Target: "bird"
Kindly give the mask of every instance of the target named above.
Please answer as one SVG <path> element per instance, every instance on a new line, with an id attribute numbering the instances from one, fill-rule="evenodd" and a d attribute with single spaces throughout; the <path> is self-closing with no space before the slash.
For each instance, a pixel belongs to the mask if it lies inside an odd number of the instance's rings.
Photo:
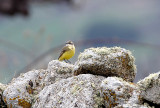
<path id="1" fill-rule="evenodd" d="M 65 46 L 63 47 L 59 57 L 58 59 L 59 61 L 63 61 L 63 59 L 66 63 L 70 62 L 68 63 L 72 63 L 68 60 L 73 57 L 75 53 L 75 47 L 73 42 L 71 41 L 67 41 Z"/>

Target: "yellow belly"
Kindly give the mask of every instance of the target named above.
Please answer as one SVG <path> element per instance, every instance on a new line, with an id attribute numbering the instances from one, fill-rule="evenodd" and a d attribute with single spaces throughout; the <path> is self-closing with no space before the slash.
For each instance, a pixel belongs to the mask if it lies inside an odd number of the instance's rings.
<path id="1" fill-rule="evenodd" d="M 59 61 L 67 60 L 73 57 L 75 53 L 75 49 L 74 49 L 67 51 L 64 53 L 63 54 L 59 59 Z"/>

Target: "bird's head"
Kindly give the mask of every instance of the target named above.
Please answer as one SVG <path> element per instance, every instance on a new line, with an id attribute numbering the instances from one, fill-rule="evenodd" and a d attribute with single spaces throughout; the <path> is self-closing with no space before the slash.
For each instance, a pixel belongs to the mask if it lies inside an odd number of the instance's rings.
<path id="1" fill-rule="evenodd" d="M 73 45 L 73 42 L 72 41 L 68 41 L 67 40 L 66 45 Z"/>

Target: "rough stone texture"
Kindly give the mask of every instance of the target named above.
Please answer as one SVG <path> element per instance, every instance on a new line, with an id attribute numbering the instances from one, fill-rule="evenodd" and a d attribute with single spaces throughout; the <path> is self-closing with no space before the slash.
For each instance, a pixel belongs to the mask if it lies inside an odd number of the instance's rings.
<path id="1" fill-rule="evenodd" d="M 105 79 L 104 79 L 101 84 L 102 91 L 101 95 L 102 95 L 105 101 L 105 107 L 108 108 L 112 108 L 119 105 L 119 106 L 123 106 L 123 104 L 140 104 L 140 102 L 139 98 L 140 92 L 137 85 L 136 84 L 127 82 L 120 78 L 114 77 L 109 77 Z"/>
<path id="2" fill-rule="evenodd" d="M 4 102 L 2 98 L 3 91 L 5 90 L 7 86 L 3 84 L 0 83 L 0 108 L 6 108 L 7 107 Z"/>
<path id="3" fill-rule="evenodd" d="M 37 94 L 42 88 L 38 86 L 40 85 L 38 84 L 43 76 L 44 76 L 45 72 L 44 70 L 32 70 L 34 71 L 30 71 L 24 74 L 22 74 L 17 78 L 13 79 L 6 89 L 5 89 L 3 93 L 3 97 L 4 99 L 7 104 L 7 106 L 12 108 L 13 107 L 20 108 L 24 107 L 25 108 L 30 108 L 32 103 L 33 95 L 33 94 Z M 31 80 L 33 84 L 33 87 L 29 85 L 29 81 Z"/>
<path id="4" fill-rule="evenodd" d="M 1 96 L 3 91 L 3 101 L 1 97 L 0 99 L 0 108 L 7 103 L 7 107 L 12 108 L 48 108 L 52 107 L 61 108 L 119 108 L 152 108 L 160 108 L 160 72 L 151 75 L 143 80 L 139 81 L 138 85 L 128 81 L 133 81 L 136 73 L 136 68 L 134 62 L 134 58 L 129 51 L 122 48 L 117 47 L 109 48 L 103 47 L 101 48 L 92 48 L 88 49 L 81 53 L 78 60 L 75 65 L 70 64 L 56 60 L 51 61 L 48 65 L 48 68 L 45 70 L 33 70 L 20 75 L 18 78 L 14 78 L 7 86 L 0 84 L 0 96 Z M 73 72 L 77 76 L 73 76 Z"/>
<path id="5" fill-rule="evenodd" d="M 89 74 L 83 74 L 78 76 L 77 76 L 66 79 L 65 79 L 58 81 L 55 83 L 45 87 L 39 94 L 37 99 L 33 107 L 34 108 L 47 108 L 51 107 L 60 108 L 82 108 L 101 108 L 103 104 L 103 99 L 104 98 L 100 97 L 100 84 L 104 77 L 100 76 L 96 76 Z"/>
<path id="6" fill-rule="evenodd" d="M 127 50 L 119 47 L 113 47 L 109 48 L 103 47 L 99 47 L 97 48 L 91 48 L 87 49 L 82 53 L 79 55 L 78 60 L 75 64 L 74 73 L 74 75 L 84 74 L 88 73 L 96 75 L 100 75 L 108 77 L 109 76 L 115 76 L 120 77 L 127 81 L 131 81 L 131 83 L 134 79 L 136 74 L 136 67 L 134 63 L 135 60 L 130 51 Z"/>
<path id="7" fill-rule="evenodd" d="M 119 105 L 113 108 L 153 108 L 155 107 L 151 107 L 147 104 L 142 105 L 136 104 L 132 103 L 134 104 L 131 103 L 127 104 Z"/>
<path id="8" fill-rule="evenodd" d="M 54 60 L 49 63 L 48 68 L 47 70 L 36 70 L 30 71 L 24 74 L 22 74 L 17 78 L 13 79 L 6 89 L 5 90 L 3 94 L 3 97 L 6 102 L 9 108 L 10 107 L 14 107 L 18 108 L 22 107 L 29 108 L 33 102 L 36 96 L 44 87 L 53 83 L 58 80 L 72 76 L 72 72 L 73 66 L 72 64 L 68 64 L 63 62 L 59 62 L 58 60 Z"/>
<path id="9" fill-rule="evenodd" d="M 140 88 L 141 92 L 141 96 L 143 99 L 158 105 L 159 107 L 160 108 L 160 72 L 154 74 L 150 74 L 149 76 L 142 80 L 138 82 L 138 84 Z"/>
<path id="10" fill-rule="evenodd" d="M 73 71 L 72 73 L 74 65 L 63 62 L 61 62 L 57 60 L 52 60 L 54 61 L 49 62 L 47 72 L 45 76 L 45 77 L 44 81 L 46 85 L 48 85 L 52 84 L 56 81 L 63 79 L 65 79 L 69 77 L 73 76 Z"/>

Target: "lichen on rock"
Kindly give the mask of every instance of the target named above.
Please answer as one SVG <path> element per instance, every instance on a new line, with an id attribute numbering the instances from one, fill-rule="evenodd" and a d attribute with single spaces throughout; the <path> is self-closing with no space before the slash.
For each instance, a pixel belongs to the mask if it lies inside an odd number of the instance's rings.
<path id="1" fill-rule="evenodd" d="M 155 108 L 153 107 L 148 106 L 150 105 L 145 104 L 141 105 L 132 103 L 128 103 L 126 104 L 120 105 L 113 107 L 116 108 Z"/>
<path id="2" fill-rule="evenodd" d="M 26 73 L 22 74 L 17 78 L 14 78 L 8 86 L 4 91 L 3 93 L 3 97 L 6 101 L 8 107 L 15 107 L 22 108 L 20 107 L 30 108 L 32 103 L 33 95 L 36 95 L 42 88 L 39 86 L 37 86 L 37 83 L 39 83 L 41 79 L 40 78 L 44 76 L 45 70 L 41 70 L 43 69 L 39 70 L 33 70 Z M 33 83 L 33 87 L 30 87 L 29 83 L 30 79 Z M 28 91 L 29 89 L 33 90 L 33 93 L 32 94 Z"/>
<path id="3" fill-rule="evenodd" d="M 6 108 L 7 107 L 2 97 L 3 91 L 6 89 L 7 85 L 3 84 L 0 83 L 0 108 Z"/>
<path id="4" fill-rule="evenodd" d="M 99 76 L 95 76 L 90 74 L 86 74 L 86 75 L 83 74 L 78 76 L 67 78 L 68 79 L 63 79 L 50 85 L 45 87 L 39 94 L 37 99 L 34 105 L 33 104 L 33 108 L 46 108 L 50 107 L 63 108 L 67 108 L 65 107 L 72 108 L 76 107 L 81 108 L 98 108 L 103 105 L 103 100 L 99 93 L 100 93 L 100 85 L 99 85 L 104 78 L 105 77 Z M 93 86 L 94 85 L 96 86 Z"/>
<path id="5" fill-rule="evenodd" d="M 137 83 L 139 86 L 141 91 L 141 95 L 142 99 L 146 100 L 152 103 L 157 104 L 160 108 L 160 72 L 152 74 L 149 75 L 149 76 L 142 80 Z"/>
<path id="6" fill-rule="evenodd" d="M 134 80 L 136 73 L 136 69 L 135 60 L 130 51 L 123 48 L 117 47 L 113 47 L 109 48 L 105 47 L 99 47 L 97 48 L 91 48 L 87 49 L 82 53 L 79 55 L 78 60 L 75 64 L 74 71 L 74 75 L 85 74 L 89 73 L 90 74 L 105 76 L 106 77 L 111 76 L 115 76 L 123 78 L 124 80 L 132 82 Z"/>
<path id="7" fill-rule="evenodd" d="M 56 81 L 63 79 L 65 79 L 69 77 L 73 76 L 73 69 L 74 65 L 63 62 L 61 62 L 57 60 L 52 60 L 54 61 L 49 62 L 46 74 L 45 75 L 44 81 L 46 85 L 48 85 L 52 84 Z"/>
<path id="8" fill-rule="evenodd" d="M 4 89 L 3 98 L 5 99 L 8 106 L 9 107 L 19 107 L 30 108 L 31 106 L 31 105 L 36 97 L 36 96 L 44 87 L 53 83 L 58 80 L 65 78 L 66 78 L 72 75 L 72 71 L 73 65 L 58 61 L 59 60 L 54 60 L 49 63 L 47 70 L 39 69 L 41 70 L 33 70 L 20 75 L 18 78 L 14 78 L 5 90 Z"/>
<path id="9" fill-rule="evenodd" d="M 6 104 L 8 108 L 48 108 L 52 107 L 61 108 L 98 108 L 155 108 L 159 108 L 160 102 L 160 72 L 153 74 L 146 78 L 138 82 L 138 84 L 131 82 L 134 80 L 136 72 L 136 67 L 134 62 L 134 58 L 131 53 L 131 52 L 123 48 L 117 47 L 113 47 L 109 48 L 105 47 L 100 47 L 96 48 L 91 48 L 87 49 L 79 55 L 78 61 L 74 65 L 56 60 L 50 61 L 46 70 L 41 69 L 37 70 L 33 70 L 20 75 L 19 77 L 15 78 L 7 85 L 0 84 L 0 96 L 4 95 L 2 100 L 0 97 L 0 102 L 4 101 L 3 102 L 4 106 Z"/>
<path id="10" fill-rule="evenodd" d="M 105 107 L 108 108 L 112 108 L 116 106 L 126 104 L 124 103 L 140 104 L 140 100 L 138 98 L 140 94 L 140 92 L 137 85 L 136 84 L 132 84 L 123 80 L 123 79 L 115 77 L 109 77 L 105 79 L 104 79 L 101 84 L 102 91 L 101 95 L 103 96 L 105 103 Z"/>

